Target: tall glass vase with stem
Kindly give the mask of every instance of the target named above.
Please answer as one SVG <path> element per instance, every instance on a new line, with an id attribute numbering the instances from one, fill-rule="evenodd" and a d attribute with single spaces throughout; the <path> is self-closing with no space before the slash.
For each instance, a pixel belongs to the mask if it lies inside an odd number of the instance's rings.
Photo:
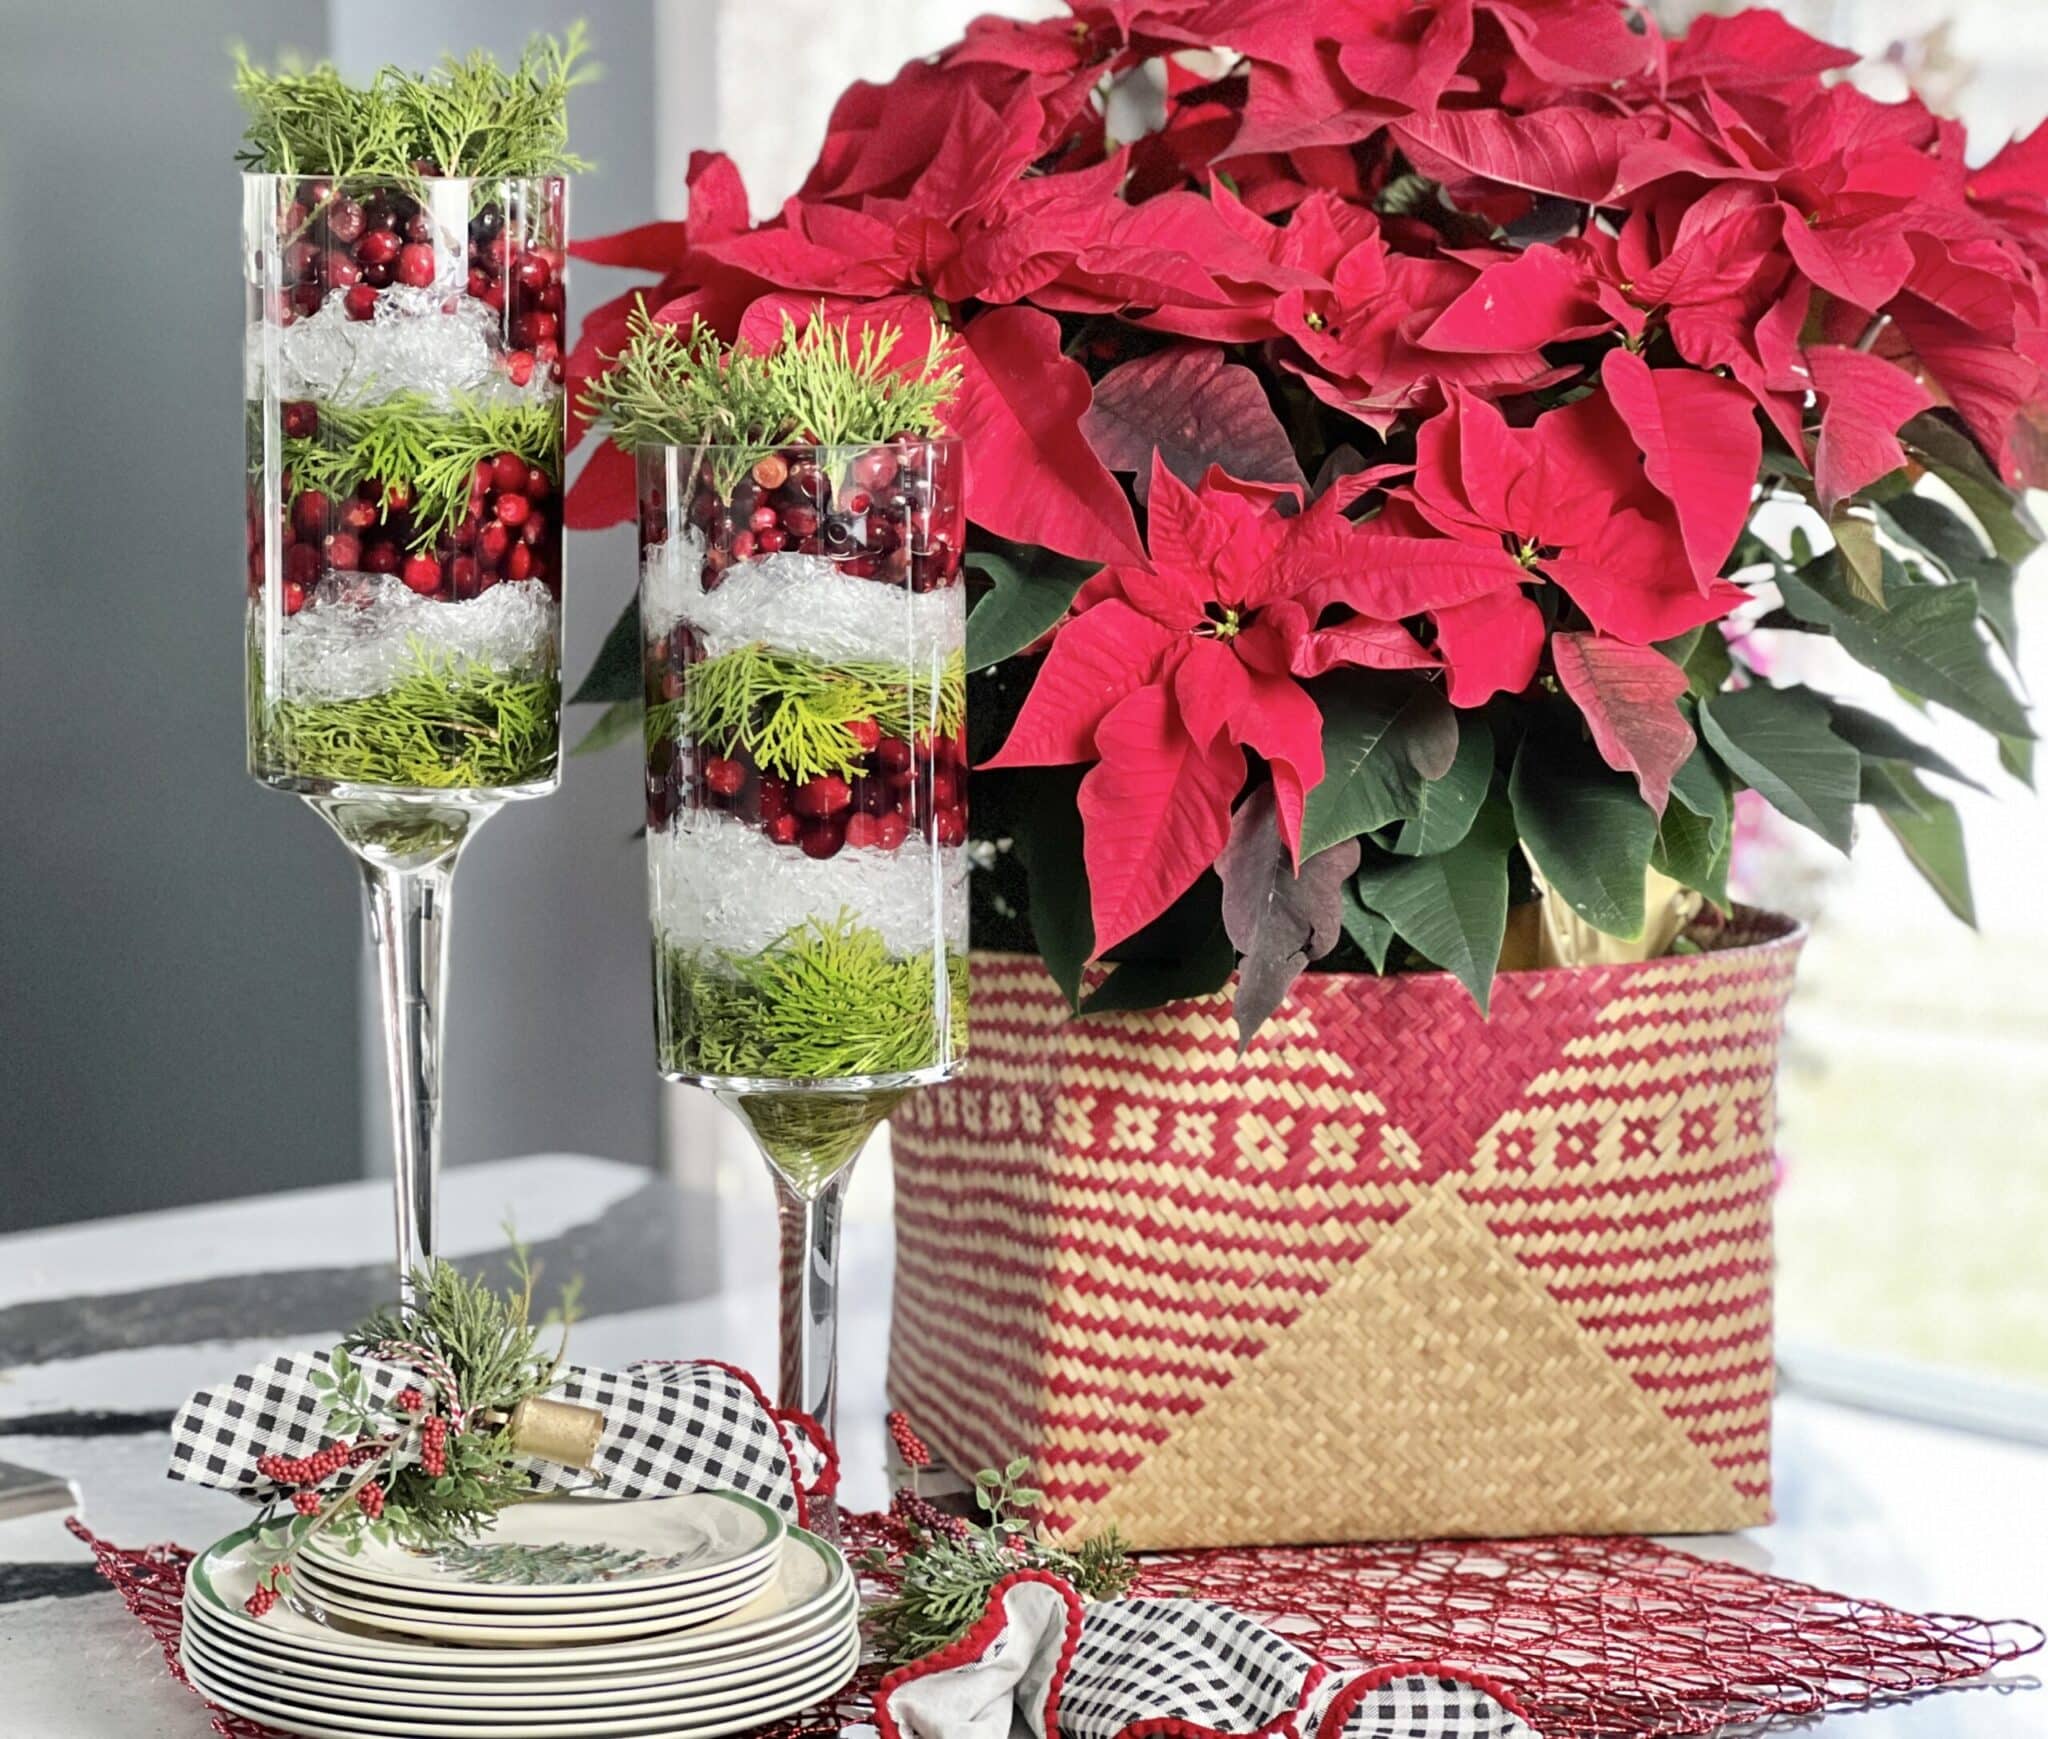
<path id="1" fill-rule="evenodd" d="M 436 1256 L 441 1012 L 453 874 L 464 843 L 504 802 L 544 795 L 556 786 L 560 731 L 561 486 L 565 404 L 559 346 L 566 239 L 563 178 L 343 180 L 252 172 L 244 177 L 248 752 L 254 778 L 305 799 L 354 853 L 362 874 L 383 1019 L 394 1147 L 399 1281 Z"/>
<path id="2" fill-rule="evenodd" d="M 909 1091 L 941 1081 L 961 1062 L 965 1036 L 967 835 L 960 447 L 952 439 L 906 439 L 847 447 L 644 446 L 639 451 L 648 844 L 659 1063 L 666 1078 L 707 1088 L 744 1121 L 774 1178 L 782 1228 L 781 1402 L 834 1429 L 840 1211 L 851 1168 L 875 1127 Z"/>

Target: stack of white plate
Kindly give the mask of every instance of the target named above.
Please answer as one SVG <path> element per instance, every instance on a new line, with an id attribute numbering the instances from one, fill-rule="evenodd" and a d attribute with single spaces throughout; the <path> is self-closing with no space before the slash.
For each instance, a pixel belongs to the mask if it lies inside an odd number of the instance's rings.
<path id="1" fill-rule="evenodd" d="M 246 1529 L 200 1554 L 187 1571 L 181 1660 L 196 1689 L 223 1708 L 271 1726 L 323 1739 L 599 1739 L 706 1739 L 771 1723 L 823 1700 L 843 1686 L 859 1663 L 858 1596 L 851 1570 L 836 1549 L 735 1494 L 703 1493 L 633 1503 L 551 1498 L 515 1507 L 476 1545 L 432 1556 L 371 1544 L 355 1557 L 315 1540 L 282 1583 L 287 1595 L 260 1620 L 242 1609 L 270 1555 L 258 1529 Z"/>

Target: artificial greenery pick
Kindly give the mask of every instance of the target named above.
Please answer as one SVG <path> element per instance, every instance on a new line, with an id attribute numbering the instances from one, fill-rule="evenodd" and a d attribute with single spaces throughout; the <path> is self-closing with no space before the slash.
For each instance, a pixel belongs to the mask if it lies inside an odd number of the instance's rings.
<path id="1" fill-rule="evenodd" d="M 596 75 L 585 63 L 586 28 L 578 21 L 561 37 L 535 35 L 510 72 L 480 50 L 461 60 L 449 55 L 424 75 L 387 65 L 365 85 L 350 85 L 329 62 L 266 72 L 237 50 L 234 89 L 248 119 L 238 159 L 249 170 L 281 174 L 388 180 L 411 186 L 429 175 L 485 179 L 552 175 L 587 167 L 566 149 L 568 91 Z"/>
<path id="2" fill-rule="evenodd" d="M 1138 1573 L 1114 1527 L 1067 1550 L 1038 1542 L 1025 1518 L 1043 1504 L 1042 1493 L 1022 1485 L 1029 1463 L 1020 1458 L 1001 1471 L 984 1470 L 976 1477 L 974 1498 L 987 1520 L 951 1529 L 911 1524 L 912 1545 L 899 1564 L 878 1549 L 866 1556 L 862 1568 L 897 1578 L 897 1592 L 868 1608 L 869 1635 L 888 1662 L 899 1665 L 924 1658 L 956 1640 L 984 1613 L 996 1584 L 1022 1569 L 1041 1569 L 1064 1579 L 1084 1600 L 1112 1599 L 1126 1592 Z"/>
<path id="3" fill-rule="evenodd" d="M 276 1599 L 278 1577 L 314 1535 L 325 1535 L 353 1556 L 367 1539 L 429 1552 L 469 1540 L 492 1526 L 501 1510 L 533 1493 L 524 1457 L 503 1427 L 520 1402 L 547 1392 L 565 1358 L 568 1327 L 576 1318 L 579 1283 L 570 1281 L 554 1308 L 536 1322 L 534 1304 L 539 1272 L 524 1244 L 511 1244 L 512 1284 L 502 1291 L 443 1262 L 414 1271 L 412 1305 L 376 1312 L 343 1338 L 310 1381 L 323 1398 L 330 1444 L 305 1461 L 266 1455 L 258 1468 L 291 1494 L 292 1521 L 269 1544 L 250 1610 L 259 1617 Z M 384 1397 L 371 1391 L 363 1366 L 363 1359 L 406 1362 L 423 1371 L 423 1384 Z"/>
<path id="4" fill-rule="evenodd" d="M 862 327 L 857 336 L 818 313 L 800 335 L 786 312 L 778 341 L 765 351 L 743 341 L 728 345 L 699 320 L 687 333 L 654 320 L 642 303 L 631 317 L 627 345 L 587 390 L 582 407 L 621 448 L 709 445 L 738 451 L 719 455 L 721 469 L 735 478 L 756 459 L 785 444 L 851 445 L 938 434 L 942 407 L 959 385 L 960 369 L 949 361 L 950 343 L 936 328 L 930 350 L 916 369 L 900 369 L 892 359 L 903 334 L 892 325 Z"/>

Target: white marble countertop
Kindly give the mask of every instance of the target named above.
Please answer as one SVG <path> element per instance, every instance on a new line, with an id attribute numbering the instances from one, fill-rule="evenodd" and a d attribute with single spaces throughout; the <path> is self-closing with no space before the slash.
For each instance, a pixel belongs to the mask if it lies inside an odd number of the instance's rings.
<path id="1" fill-rule="evenodd" d="M 282 1348 L 330 1339 L 388 1289 L 389 1196 L 369 1183 L 0 1237 L 0 1457 L 71 1477 L 83 1494 L 83 1520 L 113 1542 L 203 1544 L 238 1525 L 247 1512 L 235 1499 L 165 1479 L 166 1414 L 194 1388 Z M 1779 1400 L 1776 1524 L 1744 1535 L 1681 1542 L 1690 1549 L 1915 1609 L 2048 1619 L 2048 1452 L 1848 1409 L 1792 1393 Z M 558 1274 L 584 1273 L 592 1316 L 576 1329 L 577 1357 L 594 1363 L 661 1355 L 713 1356 L 772 1371 L 775 1301 L 766 1182 L 743 1203 L 690 1197 L 630 1166 L 549 1155 L 451 1173 L 443 1212 L 454 1256 L 497 1249 L 507 1209 Z M 53 1512 L 0 1522 L 0 1736 L 23 1739 L 206 1739 L 212 1728 L 198 1701 L 166 1677 L 152 1641 L 91 1573 L 89 1556 Z M 891 1253 L 885 1228 L 856 1224 L 848 1229 L 841 1428 L 849 1505 L 872 1508 L 886 1501 L 881 1420 Z M 1954 1692 L 1821 1722 L 1851 1739 L 2048 1735 L 2048 1667 L 2037 1658 L 2008 1670 L 1999 1686 Z"/>

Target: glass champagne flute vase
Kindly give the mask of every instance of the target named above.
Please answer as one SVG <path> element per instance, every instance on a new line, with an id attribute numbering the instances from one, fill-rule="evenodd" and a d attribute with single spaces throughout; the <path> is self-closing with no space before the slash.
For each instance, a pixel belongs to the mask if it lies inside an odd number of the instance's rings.
<path id="1" fill-rule="evenodd" d="M 555 788 L 560 738 L 561 485 L 565 406 L 558 338 L 564 303 L 565 187 L 562 178 L 357 180 L 245 175 L 248 743 L 250 772 L 263 783 L 304 797 L 354 853 L 363 877 L 385 1035 L 396 1168 L 399 1281 L 435 1257 L 441 1005 L 453 874 L 464 843 L 504 803 Z"/>
<path id="2" fill-rule="evenodd" d="M 959 445 L 951 440 L 902 440 L 866 447 L 644 447 L 638 455 L 642 529 L 641 611 L 647 704 L 646 792 L 659 1063 L 666 1078 L 708 1088 L 746 1123 L 775 1180 L 782 1226 L 781 1402 L 834 1429 L 840 1209 L 851 1168 L 874 1128 L 910 1090 L 945 1079 L 962 1057 L 965 1036 L 967 823 Z"/>

